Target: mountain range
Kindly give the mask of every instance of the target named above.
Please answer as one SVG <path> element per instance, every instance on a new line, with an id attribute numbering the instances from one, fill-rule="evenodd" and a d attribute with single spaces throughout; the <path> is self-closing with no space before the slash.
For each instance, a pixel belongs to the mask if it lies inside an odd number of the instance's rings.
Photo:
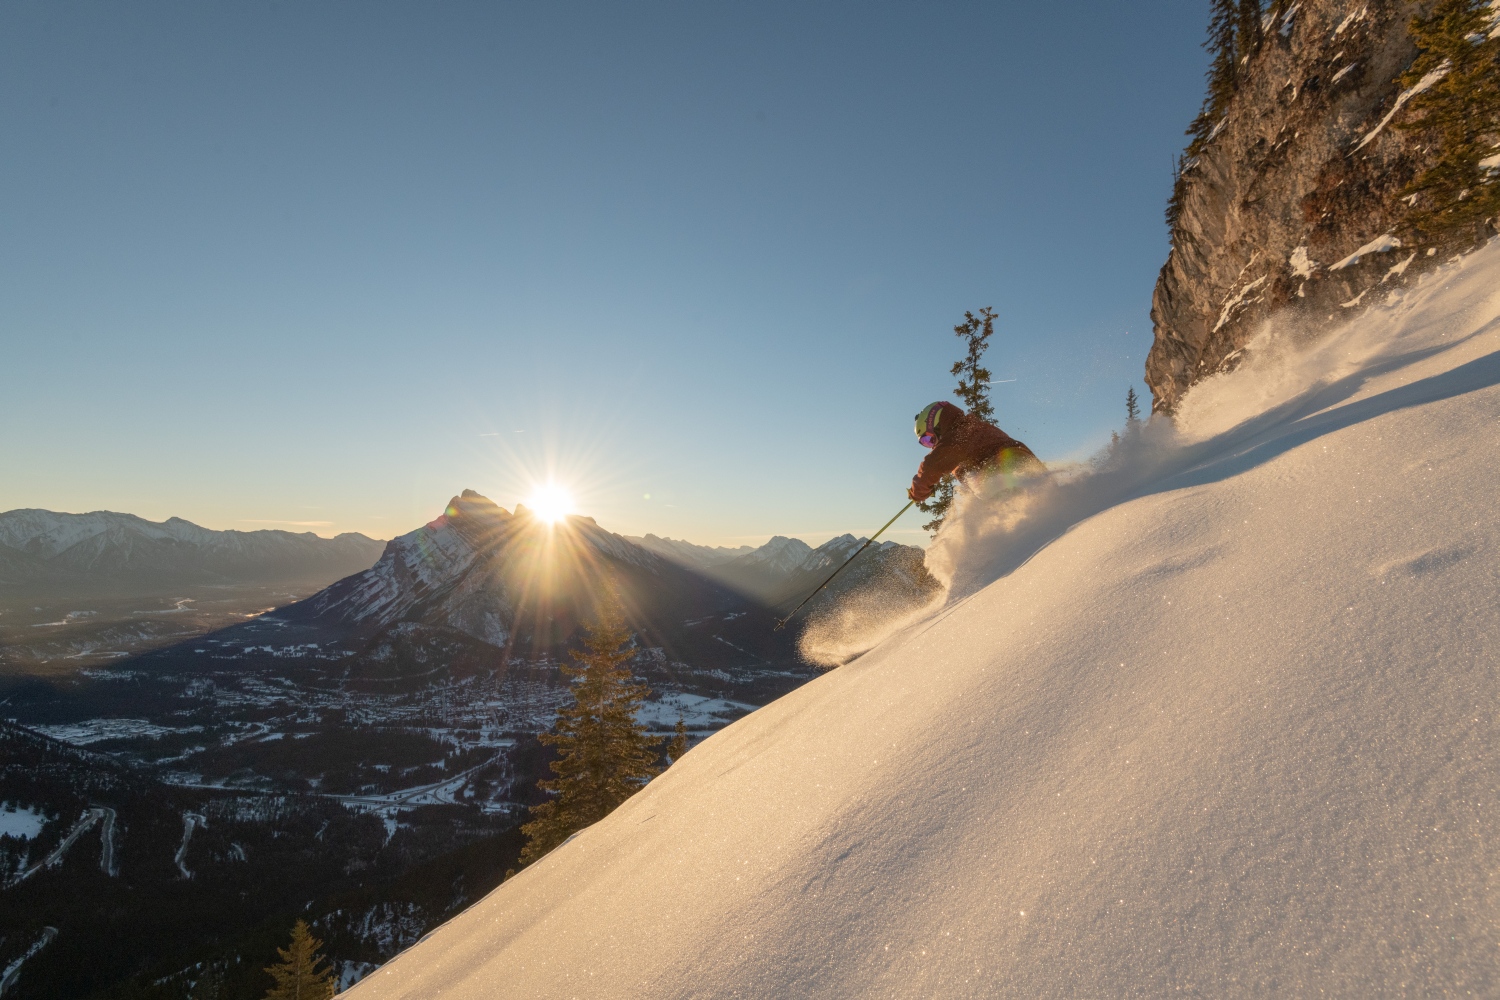
<path id="1" fill-rule="evenodd" d="M 377 563 L 273 614 L 277 623 L 321 630 L 322 641 L 365 642 L 375 649 L 409 649 L 424 637 L 450 644 L 456 637 L 524 657 L 545 656 L 566 645 L 606 591 L 618 594 L 640 644 L 674 660 L 730 666 L 762 665 L 795 659 L 792 633 L 773 629 L 776 612 L 801 599 L 864 543 L 849 534 L 814 548 L 799 540 L 778 537 L 757 549 L 725 550 L 655 537 L 633 539 L 607 531 L 588 517 L 573 516 L 553 525 L 534 517 L 522 506 L 511 512 L 472 490 L 465 490 L 433 521 L 388 543 Z M 933 584 L 920 567 L 922 551 L 888 543 L 873 547 L 812 605 L 814 611 L 899 566 L 895 579 L 915 597 Z"/>
<path id="2" fill-rule="evenodd" d="M 181 587 L 220 584 L 323 584 L 368 568 L 380 554 L 383 543 L 358 533 L 345 533 L 328 540 L 310 532 L 211 530 L 176 517 L 158 523 L 130 514 L 104 511 L 76 514 L 34 509 L 18 509 L 0 513 L 0 588 L 14 592 L 41 590 L 79 595 L 103 593 L 156 593 Z"/>

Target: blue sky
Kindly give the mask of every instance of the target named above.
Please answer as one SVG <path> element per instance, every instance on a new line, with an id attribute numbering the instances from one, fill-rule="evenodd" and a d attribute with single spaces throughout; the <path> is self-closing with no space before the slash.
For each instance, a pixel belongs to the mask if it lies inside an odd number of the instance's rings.
<path id="1" fill-rule="evenodd" d="M 0 6 L 0 344 L 7 374 L 0 398 L 0 508 L 113 509 L 224 528 L 281 527 L 391 537 L 434 517 L 451 494 L 473 487 L 508 507 L 549 478 L 573 488 L 579 508 L 614 530 L 726 544 L 871 531 L 898 509 L 920 452 L 909 427 L 919 406 L 950 394 L 963 310 L 994 306 L 1001 318 L 990 355 L 998 422 L 1050 461 L 1084 458 L 1118 426 L 1150 345 L 1151 286 L 1168 249 L 1162 215 L 1174 156 L 1202 96 L 1204 0 L 1068 3 L 88 3 L 50 1 Z M 908 514 L 894 537 L 918 541 L 920 516 Z"/>

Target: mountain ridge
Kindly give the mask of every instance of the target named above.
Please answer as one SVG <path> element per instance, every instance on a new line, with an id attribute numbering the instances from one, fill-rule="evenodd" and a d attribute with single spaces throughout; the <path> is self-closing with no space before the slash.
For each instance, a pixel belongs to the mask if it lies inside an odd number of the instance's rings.
<path id="1" fill-rule="evenodd" d="M 354 531 L 326 539 L 309 532 L 296 533 L 275 529 L 248 531 L 207 529 L 176 516 L 157 523 L 132 514 L 104 511 L 75 514 L 20 507 L 0 514 L 0 586 L 23 587 L 30 585 L 68 586 L 77 590 L 179 587 L 187 584 L 301 582 L 333 579 L 366 568 L 384 544 Z"/>

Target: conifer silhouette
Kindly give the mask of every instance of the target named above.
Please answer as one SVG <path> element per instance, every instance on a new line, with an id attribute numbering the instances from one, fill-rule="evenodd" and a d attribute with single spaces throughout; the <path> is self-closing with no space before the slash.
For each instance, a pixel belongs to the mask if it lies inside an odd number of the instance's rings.
<path id="1" fill-rule="evenodd" d="M 227 1000 L 224 988 L 224 978 L 221 970 L 216 965 L 210 964 L 204 970 L 194 984 L 189 996 L 189 1000 Z"/>
<path id="2" fill-rule="evenodd" d="M 688 739 L 684 718 L 680 714 L 674 729 L 674 734 L 666 749 L 666 753 L 670 763 L 674 763 L 688 750 Z"/>
<path id="3" fill-rule="evenodd" d="M 981 309 L 979 315 L 966 311 L 963 322 L 953 328 L 955 335 L 965 340 L 966 349 L 964 357 L 952 365 L 949 373 L 958 377 L 956 394 L 969 415 L 987 421 L 993 416 L 993 407 L 988 396 L 992 375 L 981 363 L 994 329 L 995 312 L 990 306 Z M 956 478 L 951 474 L 943 477 L 927 500 L 917 504 L 917 508 L 932 517 L 922 528 L 935 534 L 948 514 L 956 493 Z"/>
<path id="4" fill-rule="evenodd" d="M 290 948 L 278 949 L 280 962 L 265 969 L 275 980 L 275 986 L 265 994 L 265 1000 L 328 1000 L 334 996 L 335 990 L 331 970 L 321 967 L 326 959 L 319 953 L 323 942 L 312 936 L 309 926 L 304 920 L 298 919 L 292 928 Z"/>
<path id="5" fill-rule="evenodd" d="M 660 738 L 648 736 L 645 727 L 636 721 L 636 713 L 650 690 L 635 681 L 627 663 L 633 657 L 632 639 L 617 597 L 611 593 L 601 603 L 595 619 L 586 629 L 585 651 L 572 654 L 578 665 L 561 667 L 572 679 L 573 704 L 561 710 L 552 731 L 539 737 L 542 742 L 558 748 L 560 758 L 549 765 L 557 778 L 539 782 L 538 787 L 557 796 L 531 809 L 531 820 L 520 828 L 529 838 L 520 859 L 523 866 L 537 860 L 582 829 L 602 819 L 658 773 Z"/>
<path id="6" fill-rule="evenodd" d="M 1212 56 L 1208 73 L 1208 90 L 1201 111 L 1187 132 L 1194 139 L 1189 148 L 1190 155 L 1199 151 L 1227 112 L 1228 106 L 1235 92 L 1237 80 L 1236 26 L 1239 16 L 1235 0 L 1212 0 L 1208 37 L 1203 46 Z"/>

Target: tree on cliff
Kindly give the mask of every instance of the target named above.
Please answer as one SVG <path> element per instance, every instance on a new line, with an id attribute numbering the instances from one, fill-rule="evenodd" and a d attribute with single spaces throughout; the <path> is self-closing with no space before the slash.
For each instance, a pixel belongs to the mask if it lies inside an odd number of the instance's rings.
<path id="1" fill-rule="evenodd" d="M 1428 15 L 1414 17 L 1410 29 L 1420 53 L 1399 82 L 1408 89 L 1429 81 L 1430 86 L 1409 101 L 1410 116 L 1395 126 L 1414 133 L 1439 151 L 1437 161 L 1413 181 L 1404 194 L 1413 198 L 1413 209 L 1406 222 L 1431 235 L 1441 235 L 1467 225 L 1480 225 L 1500 214 L 1500 164 L 1495 158 L 1500 148 L 1500 34 L 1496 34 L 1496 11 L 1487 0 L 1440 0 Z M 1435 83 L 1429 78 L 1441 74 Z"/>
<path id="2" fill-rule="evenodd" d="M 994 414 L 988 393 L 993 374 L 981 363 L 994 329 L 995 313 L 991 307 L 985 307 L 976 315 L 966 310 L 963 322 L 954 327 L 954 334 L 965 341 L 965 355 L 951 366 L 950 373 L 958 377 L 956 393 L 969 415 L 988 421 Z M 936 533 L 949 512 L 955 496 L 956 480 L 951 474 L 942 478 L 929 499 L 917 504 L 918 509 L 930 515 L 931 519 L 923 525 L 924 530 Z"/>
<path id="3" fill-rule="evenodd" d="M 572 679 L 573 704 L 562 709 L 552 731 L 539 737 L 542 742 L 559 748 L 559 759 L 549 765 L 557 778 L 539 782 L 538 787 L 557 796 L 531 809 L 531 820 L 520 828 L 529 838 L 520 859 L 523 865 L 539 859 L 576 832 L 602 819 L 657 774 L 659 738 L 650 737 L 635 715 L 649 690 L 636 682 L 626 664 L 633 657 L 632 636 L 617 598 L 611 594 L 605 599 L 585 633 L 585 651 L 572 654 L 578 664 L 560 668 Z"/>
<path id="4" fill-rule="evenodd" d="M 325 960 L 319 952 L 323 942 L 313 937 L 307 923 L 299 918 L 294 925 L 289 949 L 277 949 L 281 961 L 265 969 L 275 981 L 275 986 L 265 994 L 265 1000 L 328 1000 L 334 996 L 335 989 L 331 972 L 322 966 Z"/>
<path id="5" fill-rule="evenodd" d="M 1242 79 L 1248 75 L 1249 61 L 1260 47 L 1264 37 L 1263 19 L 1264 13 L 1261 0 L 1239 0 L 1235 18 L 1235 39 L 1236 63 Z"/>
<path id="6" fill-rule="evenodd" d="M 1190 154 L 1207 141 L 1226 112 L 1235 90 L 1236 78 L 1236 57 L 1235 30 L 1238 14 L 1234 0 L 1213 0 L 1207 39 L 1203 46 L 1211 55 L 1210 67 L 1207 73 L 1208 91 L 1201 111 L 1188 130 L 1194 141 L 1189 148 Z"/>
<path id="7" fill-rule="evenodd" d="M 1185 173 L 1191 159 L 1200 154 L 1226 116 L 1239 81 L 1236 27 L 1240 20 L 1240 11 L 1236 0 L 1211 0 L 1211 12 L 1207 38 L 1202 45 L 1212 56 L 1207 75 L 1208 89 L 1200 111 L 1185 133 L 1191 137 L 1186 153 L 1177 160 L 1172 193 L 1166 208 L 1166 223 L 1175 240 L 1187 188 Z"/>

